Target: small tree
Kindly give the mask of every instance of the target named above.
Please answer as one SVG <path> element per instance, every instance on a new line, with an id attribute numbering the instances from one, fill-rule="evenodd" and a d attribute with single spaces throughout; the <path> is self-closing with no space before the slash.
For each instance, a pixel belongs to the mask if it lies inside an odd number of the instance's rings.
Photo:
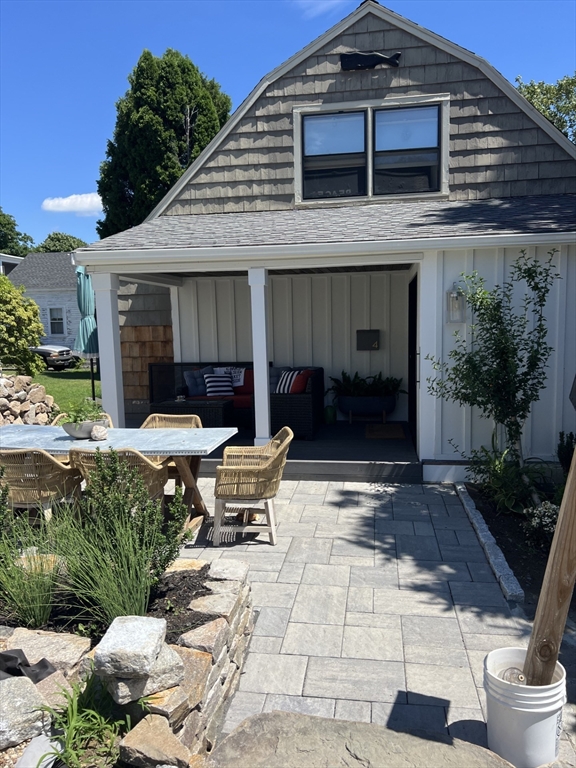
<path id="1" fill-rule="evenodd" d="M 475 272 L 469 276 L 463 276 L 465 300 L 473 313 L 473 323 L 470 327 L 470 344 L 460 333 L 456 333 L 456 347 L 448 354 L 449 362 L 442 362 L 429 355 L 438 376 L 428 378 L 428 391 L 435 396 L 466 406 L 478 407 L 482 417 L 492 419 L 504 428 L 507 450 L 522 463 L 522 455 L 520 441 L 524 424 L 529 414 L 532 403 L 538 400 L 541 389 L 545 386 L 547 363 L 553 348 L 546 343 L 547 330 L 544 309 L 553 281 L 559 277 L 552 262 L 556 250 L 552 249 L 545 263 L 529 257 L 524 250 L 511 267 L 508 281 L 490 290 L 486 289 L 484 279 Z M 527 290 L 517 309 L 514 300 L 515 287 L 519 284 L 525 284 Z"/>
<path id="2" fill-rule="evenodd" d="M 34 248 L 34 252 L 45 253 L 50 253 L 55 252 L 62 253 L 71 252 L 76 249 L 89 245 L 84 241 L 69 234 L 58 232 L 51 232 L 41 244 Z"/>
<path id="3" fill-rule="evenodd" d="M 567 75 L 553 84 L 532 80 L 525 84 L 520 76 L 516 77 L 517 90 L 557 128 L 565 134 L 572 142 L 576 142 L 576 72 L 573 76 Z"/>
<path id="4" fill-rule="evenodd" d="M 32 300 L 24 297 L 24 287 L 16 288 L 5 275 L 0 275 L 0 363 L 15 367 L 19 372 L 33 375 L 45 367 L 39 356 L 30 351 L 29 347 L 38 346 L 40 342 L 40 337 L 45 333 L 40 318 L 39 306 Z"/>
<path id="5" fill-rule="evenodd" d="M 17 229 L 18 226 L 14 217 L 4 212 L 0 206 L 0 253 L 17 256 L 25 256 L 32 250 L 34 243 L 33 238 Z"/>

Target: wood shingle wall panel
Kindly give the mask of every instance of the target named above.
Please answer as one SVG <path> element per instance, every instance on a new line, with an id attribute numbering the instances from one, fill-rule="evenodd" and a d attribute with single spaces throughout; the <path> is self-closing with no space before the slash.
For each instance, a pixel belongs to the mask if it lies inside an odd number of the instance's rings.
<path id="1" fill-rule="evenodd" d="M 297 105 L 355 102 L 397 96 L 450 93 L 450 199 L 455 200 L 576 192 L 576 162 L 525 113 L 476 67 L 370 13 L 270 85 L 165 211 L 165 215 L 195 214 L 289 209 L 294 206 L 294 160 L 292 110 Z M 373 49 L 402 53 L 400 68 L 383 67 L 368 71 L 342 72 L 339 57 L 342 52 Z"/>

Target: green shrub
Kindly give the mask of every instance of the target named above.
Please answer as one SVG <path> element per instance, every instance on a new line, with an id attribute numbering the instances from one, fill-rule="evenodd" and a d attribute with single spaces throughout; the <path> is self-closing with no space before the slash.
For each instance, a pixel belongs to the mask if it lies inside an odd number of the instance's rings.
<path id="1" fill-rule="evenodd" d="M 46 754 L 57 756 L 58 764 L 62 764 L 68 768 L 105 768 L 116 765 L 119 755 L 118 742 L 121 735 L 129 730 L 131 725 L 129 716 L 114 720 L 116 707 L 112 698 L 100 680 L 92 673 L 85 684 L 73 683 L 71 692 L 65 689 L 61 691 L 64 709 L 46 706 L 42 709 L 50 715 L 55 734 L 52 738 L 59 743 L 61 749 Z"/>
<path id="2" fill-rule="evenodd" d="M 551 544 L 554 534 L 557 522 L 560 507 L 552 502 L 546 501 L 536 507 L 528 507 L 523 510 L 526 519 L 524 525 L 528 536 L 538 544 L 546 543 L 547 545 Z"/>
<path id="3" fill-rule="evenodd" d="M 47 624 L 54 605 L 59 579 L 60 560 L 52 554 L 53 550 L 48 524 L 42 519 L 40 523 L 33 527 L 27 516 L 22 517 L 4 518 L 4 523 L 0 532 L 0 604 L 5 617 L 25 627 L 40 628 Z"/>
<path id="4" fill-rule="evenodd" d="M 521 466 L 519 459 L 510 448 L 500 453 L 493 444 L 491 450 L 484 446 L 477 450 L 472 450 L 469 460 L 468 474 L 473 483 L 478 485 L 481 491 L 488 499 L 494 503 L 500 512 L 521 512 L 532 500 L 531 490 L 539 477 L 539 471 L 529 465 Z"/>
<path id="5" fill-rule="evenodd" d="M 557 455 L 565 476 L 567 476 L 570 468 L 576 444 L 576 435 L 572 432 L 565 434 L 564 432 L 560 432 L 559 437 L 559 441 L 557 449 Z"/>

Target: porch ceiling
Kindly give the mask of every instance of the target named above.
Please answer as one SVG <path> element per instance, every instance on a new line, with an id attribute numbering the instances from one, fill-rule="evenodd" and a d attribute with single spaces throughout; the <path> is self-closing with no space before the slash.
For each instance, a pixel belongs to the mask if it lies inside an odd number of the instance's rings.
<path id="1" fill-rule="evenodd" d="M 143 251 L 183 251 L 229 249 L 255 249 L 264 247 L 295 246 L 318 247 L 338 244 L 410 241 L 447 240 L 457 244 L 458 239 L 504 235 L 527 235 L 567 233 L 576 232 L 576 195 L 551 195 L 476 201 L 405 201 L 366 205 L 350 205 L 274 211 L 219 214 L 163 216 L 97 242 L 77 252 L 79 263 L 89 263 L 90 255 Z"/>

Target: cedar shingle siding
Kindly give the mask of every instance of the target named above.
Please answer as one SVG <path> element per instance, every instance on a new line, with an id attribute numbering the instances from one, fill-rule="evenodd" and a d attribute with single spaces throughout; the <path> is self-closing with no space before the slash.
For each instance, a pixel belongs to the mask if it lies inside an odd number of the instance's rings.
<path id="1" fill-rule="evenodd" d="M 294 165 L 292 109 L 298 105 L 381 99 L 388 95 L 397 96 L 450 93 L 450 200 L 465 200 L 576 192 L 576 161 L 477 68 L 369 13 L 269 87 L 178 196 L 166 209 L 165 214 L 176 215 L 289 209 L 294 206 Z M 380 50 L 390 54 L 398 50 L 402 52 L 399 69 L 384 67 L 369 71 L 341 72 L 339 54 L 354 50 Z"/>

